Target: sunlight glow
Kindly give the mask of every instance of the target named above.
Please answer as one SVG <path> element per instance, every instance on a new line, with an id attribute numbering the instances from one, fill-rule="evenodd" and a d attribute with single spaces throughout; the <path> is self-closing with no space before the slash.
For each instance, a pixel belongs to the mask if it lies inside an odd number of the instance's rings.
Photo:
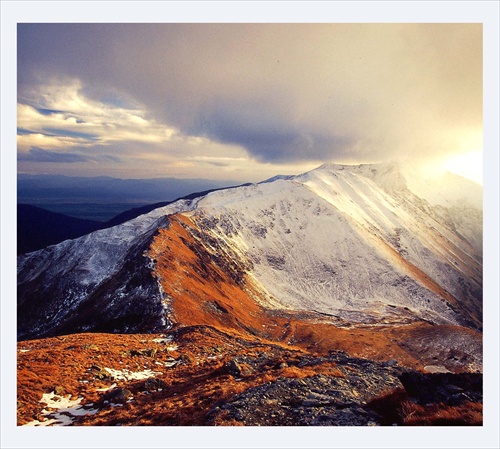
<path id="1" fill-rule="evenodd" d="M 464 177 L 482 185 L 483 183 L 483 151 L 473 151 L 471 152 L 454 156 L 444 162 L 442 167 L 446 170 Z"/>

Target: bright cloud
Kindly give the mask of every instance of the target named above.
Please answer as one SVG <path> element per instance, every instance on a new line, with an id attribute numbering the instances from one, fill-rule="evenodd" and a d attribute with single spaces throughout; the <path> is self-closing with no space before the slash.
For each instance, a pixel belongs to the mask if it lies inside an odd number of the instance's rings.
<path id="1" fill-rule="evenodd" d="M 447 170 L 472 180 L 480 184 L 483 184 L 483 151 L 473 151 L 468 153 L 458 155 L 450 158 L 443 163 L 443 168 Z"/>
<path id="2" fill-rule="evenodd" d="M 112 142 L 128 141 L 145 142 L 166 142 L 173 138 L 177 132 L 174 128 L 160 123 L 153 119 L 146 118 L 146 111 L 141 109 L 118 107 L 88 98 L 83 92 L 83 86 L 81 82 L 73 80 L 64 84 L 55 84 L 37 86 L 35 91 L 31 93 L 28 100 L 30 104 L 18 103 L 18 127 L 25 131 L 19 139 L 20 150 L 26 150 L 33 142 L 34 136 L 40 140 L 41 136 L 48 137 L 46 144 L 53 148 L 63 148 L 67 146 L 84 146 L 92 144 L 106 145 Z M 81 137 L 74 138 L 78 133 Z M 56 129 L 58 135 L 53 135 Z"/>
<path id="3" fill-rule="evenodd" d="M 326 161 L 361 163 L 388 160 L 437 159 L 441 160 L 482 148 L 482 86 L 482 25 L 478 23 L 380 24 L 319 23 L 247 24 L 19 24 L 18 33 L 19 152 L 32 156 L 23 160 L 19 170 L 35 172 L 33 149 L 78 153 L 87 160 L 87 175 L 127 173 L 131 176 L 200 176 L 214 178 L 237 175 L 241 181 L 254 181 L 278 173 L 299 172 Z M 84 161 L 63 167 L 75 174 L 85 174 Z M 42 171 L 60 170 L 63 165 L 54 168 L 45 163 Z"/>

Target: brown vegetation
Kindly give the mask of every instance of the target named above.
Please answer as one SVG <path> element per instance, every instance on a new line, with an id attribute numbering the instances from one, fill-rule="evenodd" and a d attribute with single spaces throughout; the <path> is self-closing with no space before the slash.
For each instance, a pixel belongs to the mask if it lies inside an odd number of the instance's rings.
<path id="1" fill-rule="evenodd" d="M 45 404 L 39 402 L 43 394 L 58 389 L 60 396 L 70 394 L 73 399 L 84 397 L 84 404 L 92 403 L 101 410 L 96 415 L 77 418 L 77 423 L 85 425 L 113 425 L 122 424 L 147 425 L 206 425 L 206 414 L 218 402 L 223 402 L 251 387 L 275 380 L 279 377 L 299 378 L 321 373 L 333 376 L 343 376 L 333 364 L 326 363 L 302 369 L 292 366 L 305 352 L 299 350 L 275 345 L 251 338 L 245 338 L 203 326 L 185 327 L 175 334 L 175 341 L 170 344 L 158 341 L 158 335 L 134 335 L 78 334 L 19 343 L 18 364 L 18 422 L 20 426 L 36 419 L 43 421 L 41 411 Z M 105 368 L 135 372 L 150 370 L 160 373 L 155 378 L 160 379 L 149 388 L 147 380 L 116 380 L 105 375 Z M 113 385 L 129 389 L 134 399 L 117 408 L 105 404 L 106 391 L 97 391 Z M 241 375 L 232 374 L 229 364 L 236 356 L 255 357 L 266 353 L 268 362 L 257 370 L 241 365 Z M 178 361 L 175 366 L 166 367 L 172 360 Z"/>
<path id="2" fill-rule="evenodd" d="M 434 403 L 423 405 L 417 403 L 411 399 L 403 388 L 393 391 L 373 400 L 369 403 L 369 407 L 382 416 L 382 423 L 385 425 L 424 426 L 481 426 L 483 422 L 482 413 L 483 410 L 482 403 L 468 401 L 457 405 L 449 405 L 441 403 Z"/>
<path id="3" fill-rule="evenodd" d="M 299 360 L 306 355 L 319 357 L 333 351 L 344 351 L 350 355 L 380 361 L 395 360 L 401 365 L 416 369 L 423 368 L 422 355 L 405 343 L 429 332 L 438 332 L 443 327 L 420 323 L 403 326 L 338 328 L 323 317 L 312 313 L 267 311 L 259 292 L 245 276 L 245 263 L 220 244 L 209 239 L 187 215 L 171 216 L 169 229 L 160 229 L 147 254 L 155 261 L 155 274 L 170 302 L 173 329 L 168 333 L 169 341 L 161 340 L 165 336 L 148 334 L 115 335 L 94 333 L 77 334 L 18 343 L 18 425 L 45 419 L 41 412 L 45 405 L 39 402 L 43 394 L 54 391 L 61 396 L 70 395 L 72 399 L 83 398 L 82 404 L 98 409 L 97 413 L 74 418 L 77 425 L 241 425 L 238 421 L 225 420 L 223 411 L 214 421 L 209 417 L 209 411 L 250 388 L 281 378 L 304 378 L 319 375 L 343 377 L 342 371 L 333 363 L 322 361 L 312 366 L 299 366 Z M 458 415 L 464 424 L 478 425 L 481 415 L 481 404 L 471 404 L 458 407 L 435 405 L 431 408 L 414 404 L 399 390 L 373 401 L 372 406 L 384 416 L 388 424 L 425 425 L 457 423 Z M 155 371 L 154 382 L 147 379 L 115 380 L 106 368 L 134 372 Z M 133 398 L 118 405 L 111 405 L 105 389 L 114 385 L 130 392 Z M 266 360 L 260 364 L 234 363 L 235 358 L 246 360 Z"/>

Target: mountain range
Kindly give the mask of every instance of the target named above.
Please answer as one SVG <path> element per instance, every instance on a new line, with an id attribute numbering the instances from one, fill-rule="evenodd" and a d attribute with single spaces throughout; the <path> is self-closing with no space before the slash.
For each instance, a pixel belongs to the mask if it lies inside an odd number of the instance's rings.
<path id="1" fill-rule="evenodd" d="M 19 173 L 17 177 L 17 200 L 19 204 L 28 204 L 77 218 L 105 222 L 109 221 L 118 214 L 131 208 L 145 206 L 155 203 L 172 201 L 195 192 L 201 192 L 235 185 L 235 182 L 203 179 L 160 178 L 142 179 L 124 179 L 105 176 L 91 177 L 85 177 L 43 174 L 36 175 Z"/>
<path id="2" fill-rule="evenodd" d="M 204 325 L 237 339 L 245 338 L 325 352 L 339 350 L 371 360 L 389 361 L 421 370 L 447 372 L 481 372 L 482 366 L 482 187 L 454 175 L 424 178 L 413 169 L 393 164 L 341 165 L 327 164 L 298 176 L 278 176 L 264 182 L 219 190 L 175 201 L 113 226 L 18 257 L 18 340 L 23 342 L 74 334 L 169 334 Z"/>
<path id="3" fill-rule="evenodd" d="M 120 224 L 158 208 L 175 202 L 175 200 L 143 205 L 126 209 L 106 221 L 89 220 L 55 212 L 29 204 L 17 204 L 17 255 L 39 250 L 66 240 L 76 238 L 97 230 L 104 229 Z M 177 199 L 193 199 L 219 189 L 212 189 L 199 192 L 194 192 Z M 78 209 L 92 207 L 85 203 L 74 206 Z M 120 206 L 114 206 L 123 208 L 124 204 Z"/>

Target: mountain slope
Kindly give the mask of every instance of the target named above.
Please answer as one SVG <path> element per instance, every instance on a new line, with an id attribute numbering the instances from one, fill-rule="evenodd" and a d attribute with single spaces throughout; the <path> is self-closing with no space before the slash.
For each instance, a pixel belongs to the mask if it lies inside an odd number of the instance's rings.
<path id="1" fill-rule="evenodd" d="M 411 192 L 399 188 L 392 196 L 384 184 L 377 183 L 357 168 L 324 166 L 290 181 L 282 180 L 236 190 L 227 190 L 204 197 L 190 215 L 203 231 L 239 250 L 241 258 L 246 258 L 254 265 L 251 274 L 269 294 L 285 308 L 312 310 L 337 315 L 350 321 L 377 321 L 384 317 L 386 305 L 406 307 L 421 318 L 436 322 L 446 322 L 481 327 L 481 247 L 463 238 L 456 230 L 461 225 L 448 216 L 445 221 L 441 205 L 434 208 Z M 397 180 L 400 173 L 393 169 L 391 180 Z M 363 171 L 371 173 L 371 168 L 364 166 Z M 480 221 L 474 227 L 481 228 Z"/>
<path id="2" fill-rule="evenodd" d="M 106 222 L 83 219 L 50 211 L 36 206 L 25 204 L 17 204 L 17 251 L 18 255 L 46 248 L 51 245 L 57 244 L 65 240 L 77 238 L 97 230 L 109 228 L 126 222 L 159 208 L 164 207 L 181 200 L 191 200 L 221 189 L 217 188 L 199 192 L 195 192 L 184 196 L 174 201 L 166 201 L 133 208 L 123 211 Z"/>
<path id="3" fill-rule="evenodd" d="M 294 313 L 311 314 L 341 326 L 403 324 L 421 321 L 482 329 L 482 282 L 481 211 L 476 204 L 452 199 L 433 203 L 417 183 L 409 181 L 398 167 L 385 165 L 341 166 L 328 164 L 303 175 L 275 179 L 264 183 L 222 190 L 191 200 L 182 200 L 119 225 L 18 258 L 18 338 L 25 339 L 82 331 L 123 332 L 153 332 L 194 319 L 200 324 L 212 323 L 251 333 L 267 333 L 275 338 L 284 322 L 275 322 L 276 331 L 263 329 L 256 315 L 273 316 Z M 445 190 L 456 192 L 447 179 Z M 459 188 L 463 180 L 453 178 Z M 236 307 L 242 301 L 246 306 Z"/>
<path id="4" fill-rule="evenodd" d="M 73 239 L 97 230 L 102 226 L 102 223 L 95 221 L 76 218 L 53 212 L 34 206 L 26 204 L 17 204 L 17 253 L 22 254 L 44 248 L 47 246 L 59 243 L 67 239 Z"/>
<path id="5" fill-rule="evenodd" d="M 410 367 L 418 363 L 410 358 L 404 359 L 406 369 L 391 360 L 377 361 L 357 358 L 355 348 L 349 352 L 306 350 L 298 346 L 287 345 L 206 326 L 186 326 L 165 334 L 139 334 L 119 335 L 92 333 L 77 334 L 18 343 L 17 402 L 17 424 L 31 426 L 178 426 L 263 425 L 267 426 L 314 425 L 358 426 L 377 425 L 482 425 L 482 377 L 480 373 L 435 374 L 414 372 Z M 345 330 L 340 342 L 357 342 L 363 339 L 361 331 L 353 339 Z"/>

